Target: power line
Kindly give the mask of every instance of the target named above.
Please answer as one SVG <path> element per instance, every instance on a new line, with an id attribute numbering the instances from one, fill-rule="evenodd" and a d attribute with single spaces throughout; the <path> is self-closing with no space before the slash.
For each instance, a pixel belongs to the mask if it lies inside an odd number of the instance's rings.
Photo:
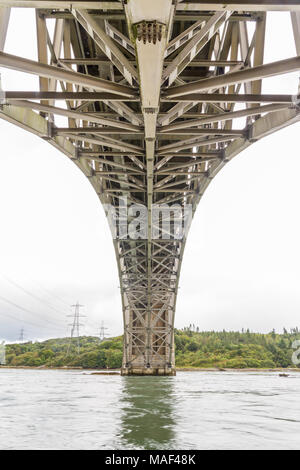
<path id="1" fill-rule="evenodd" d="M 30 314 L 31 315 L 37 316 L 37 314 L 7 299 L 2 296 L 0 296 L 0 300 L 18 309 Z M 32 322 L 28 320 L 23 320 L 24 323 L 27 323 L 32 325 L 36 327 L 42 328 L 49 329 L 49 327 L 45 326 Z M 20 318 L 18 318 L 10 314 L 5 313 L 1 313 L 1 315 L 9 317 L 15 320 L 20 321 Z M 58 331 L 62 331 L 62 328 L 52 327 L 54 329 Z M 45 321 L 49 322 L 48 320 Z"/>
<path id="2" fill-rule="evenodd" d="M 69 314 L 64 311 L 61 311 L 56 308 L 48 301 L 40 297 L 28 289 L 24 288 L 20 283 L 3 274 L 2 276 L 5 280 L 18 289 L 22 291 L 29 296 L 43 304 L 47 307 L 60 314 L 63 313 L 67 316 Z M 59 300 L 61 303 L 70 308 L 70 306 L 63 300 L 58 296 L 56 296 L 52 294 L 43 286 L 39 283 L 39 282 L 35 281 L 33 282 L 39 287 L 41 291 L 43 291 L 47 294 L 55 299 Z M 88 321 L 86 326 L 87 326 L 92 329 L 97 328 L 96 326 L 91 324 Z M 53 325 L 53 322 L 46 320 L 49 323 Z M 96 335 L 99 336 L 99 334 Z"/>
<path id="3" fill-rule="evenodd" d="M 22 286 L 6 276 L 3 276 L 5 280 L 11 284 L 15 287 L 22 291 L 31 297 L 45 305 L 49 308 L 58 313 L 61 315 L 62 312 L 54 307 L 49 302 L 44 299 L 41 298 L 35 294 L 26 289 Z"/>
<path id="4" fill-rule="evenodd" d="M 74 307 L 74 314 L 70 315 L 66 315 L 69 317 L 73 317 L 73 323 L 68 326 L 71 326 L 71 334 L 69 343 L 67 351 L 67 356 L 69 353 L 70 349 L 75 332 L 76 332 L 77 338 L 77 350 L 78 356 L 80 353 L 80 339 L 79 341 L 80 335 L 80 326 L 83 326 L 83 324 L 79 323 L 79 319 L 83 317 L 86 317 L 86 315 L 81 315 L 80 312 L 80 308 L 84 305 L 80 305 L 78 301 L 77 302 L 74 306 L 73 304 L 72 307 Z"/>
<path id="5" fill-rule="evenodd" d="M 71 306 L 68 303 L 59 296 L 56 294 L 54 294 L 49 291 L 43 286 L 38 282 L 37 281 L 33 281 L 39 286 L 39 288 L 45 292 L 51 297 L 60 302 L 65 306 L 69 308 Z"/>

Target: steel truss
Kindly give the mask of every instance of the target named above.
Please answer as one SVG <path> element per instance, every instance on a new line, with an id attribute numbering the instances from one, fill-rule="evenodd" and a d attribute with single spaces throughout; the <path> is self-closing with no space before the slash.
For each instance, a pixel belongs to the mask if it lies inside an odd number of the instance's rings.
<path id="1" fill-rule="evenodd" d="M 293 95 L 262 95 L 262 79 L 300 70 L 300 0 L 232 1 L 226 4 L 216 1 L 130 0 L 122 1 L 7 1 L 0 2 L 0 66 L 39 76 L 40 88 L 34 92 L 6 91 L 0 93 L 0 117 L 46 140 L 73 161 L 89 179 L 104 206 L 114 208 L 120 224 L 114 234 L 114 245 L 119 272 L 124 324 L 124 347 L 123 374 L 174 374 L 174 318 L 179 279 L 187 232 L 177 239 L 174 230 L 179 214 L 173 210 L 169 227 L 161 226 L 153 218 L 153 208 L 159 204 L 173 204 L 182 209 L 190 205 L 193 214 L 209 183 L 225 164 L 254 142 L 284 127 L 299 121 L 300 116 L 298 91 Z M 12 7 L 35 7 L 38 62 L 5 53 L 4 46 Z M 297 53 L 296 57 L 268 64 L 263 63 L 267 10 L 290 11 Z M 132 203 L 146 207 L 145 230 L 140 238 L 127 237 L 127 224 L 135 219 L 129 211 Z M 50 21 L 55 22 L 54 35 L 51 39 L 48 29 Z M 57 116 L 66 118 L 65 128 L 57 124 Z M 237 127 L 237 119 L 245 121 Z M 250 35 L 250 23 L 254 30 Z"/>

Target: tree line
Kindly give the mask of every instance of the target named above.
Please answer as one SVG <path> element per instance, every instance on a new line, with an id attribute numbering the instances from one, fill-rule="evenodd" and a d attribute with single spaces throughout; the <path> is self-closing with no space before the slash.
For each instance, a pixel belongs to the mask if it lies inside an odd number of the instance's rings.
<path id="1" fill-rule="evenodd" d="M 295 340 L 300 338 L 300 333 L 297 327 L 289 331 L 285 329 L 281 335 L 273 330 L 268 334 L 255 333 L 245 330 L 241 332 L 227 331 L 211 331 L 201 332 L 195 326 L 191 325 L 181 330 L 175 330 L 175 351 L 177 367 L 202 368 L 277 368 L 295 367 L 292 361 L 293 350 L 292 345 Z M 51 339 L 41 342 L 33 342 L 10 344 L 6 345 L 6 365 L 11 366 L 48 367 L 78 367 L 94 369 L 120 368 L 122 363 L 123 336 L 107 339 L 101 342 L 95 337 L 84 336 L 79 338 L 80 350 L 79 355 L 77 349 L 77 339 L 73 339 L 70 346 L 70 338 L 61 338 Z"/>

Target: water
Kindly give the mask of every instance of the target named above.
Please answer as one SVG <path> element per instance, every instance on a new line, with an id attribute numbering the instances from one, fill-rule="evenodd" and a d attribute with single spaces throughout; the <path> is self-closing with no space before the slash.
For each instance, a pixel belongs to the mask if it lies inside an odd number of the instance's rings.
<path id="1" fill-rule="evenodd" d="M 300 407 L 299 402 L 300 374 L 291 373 L 289 378 L 280 378 L 277 372 L 178 372 L 177 377 L 129 377 L 94 375 L 84 371 L 0 369 L 0 449 L 300 449 Z"/>

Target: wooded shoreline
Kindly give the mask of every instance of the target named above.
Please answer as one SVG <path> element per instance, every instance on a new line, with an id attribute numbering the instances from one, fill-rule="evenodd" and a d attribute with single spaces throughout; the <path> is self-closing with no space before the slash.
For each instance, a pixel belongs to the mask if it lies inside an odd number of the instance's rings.
<path id="1" fill-rule="evenodd" d="M 100 369 L 77 367 L 70 367 L 66 366 L 60 367 L 54 367 L 40 366 L 36 367 L 32 366 L 12 366 L 0 365 L 0 371 L 9 369 L 18 370 L 33 370 L 50 371 L 48 370 L 70 371 L 91 372 L 102 373 L 102 375 L 108 375 L 111 373 L 120 373 L 122 369 Z M 178 372 L 237 372 L 300 372 L 300 368 L 277 368 L 229 368 L 222 369 L 216 368 L 202 368 L 198 367 L 190 368 L 181 368 L 179 367 L 175 369 Z"/>
<path id="2" fill-rule="evenodd" d="M 240 332 L 214 331 L 200 332 L 190 327 L 182 330 L 176 330 L 174 335 L 175 349 L 175 364 L 177 370 L 201 371 L 246 370 L 278 370 L 291 368 L 296 371 L 300 364 L 300 350 L 299 346 L 300 332 L 297 327 L 289 331 L 284 329 L 283 333 L 277 333 L 273 330 L 269 333 L 253 333 L 248 330 Z M 107 339 L 101 341 L 96 337 L 83 336 L 78 339 L 62 338 L 49 339 L 45 341 L 7 344 L 5 348 L 6 367 L 75 370 L 117 370 L 121 368 L 123 355 L 123 340 L 122 336 Z"/>

